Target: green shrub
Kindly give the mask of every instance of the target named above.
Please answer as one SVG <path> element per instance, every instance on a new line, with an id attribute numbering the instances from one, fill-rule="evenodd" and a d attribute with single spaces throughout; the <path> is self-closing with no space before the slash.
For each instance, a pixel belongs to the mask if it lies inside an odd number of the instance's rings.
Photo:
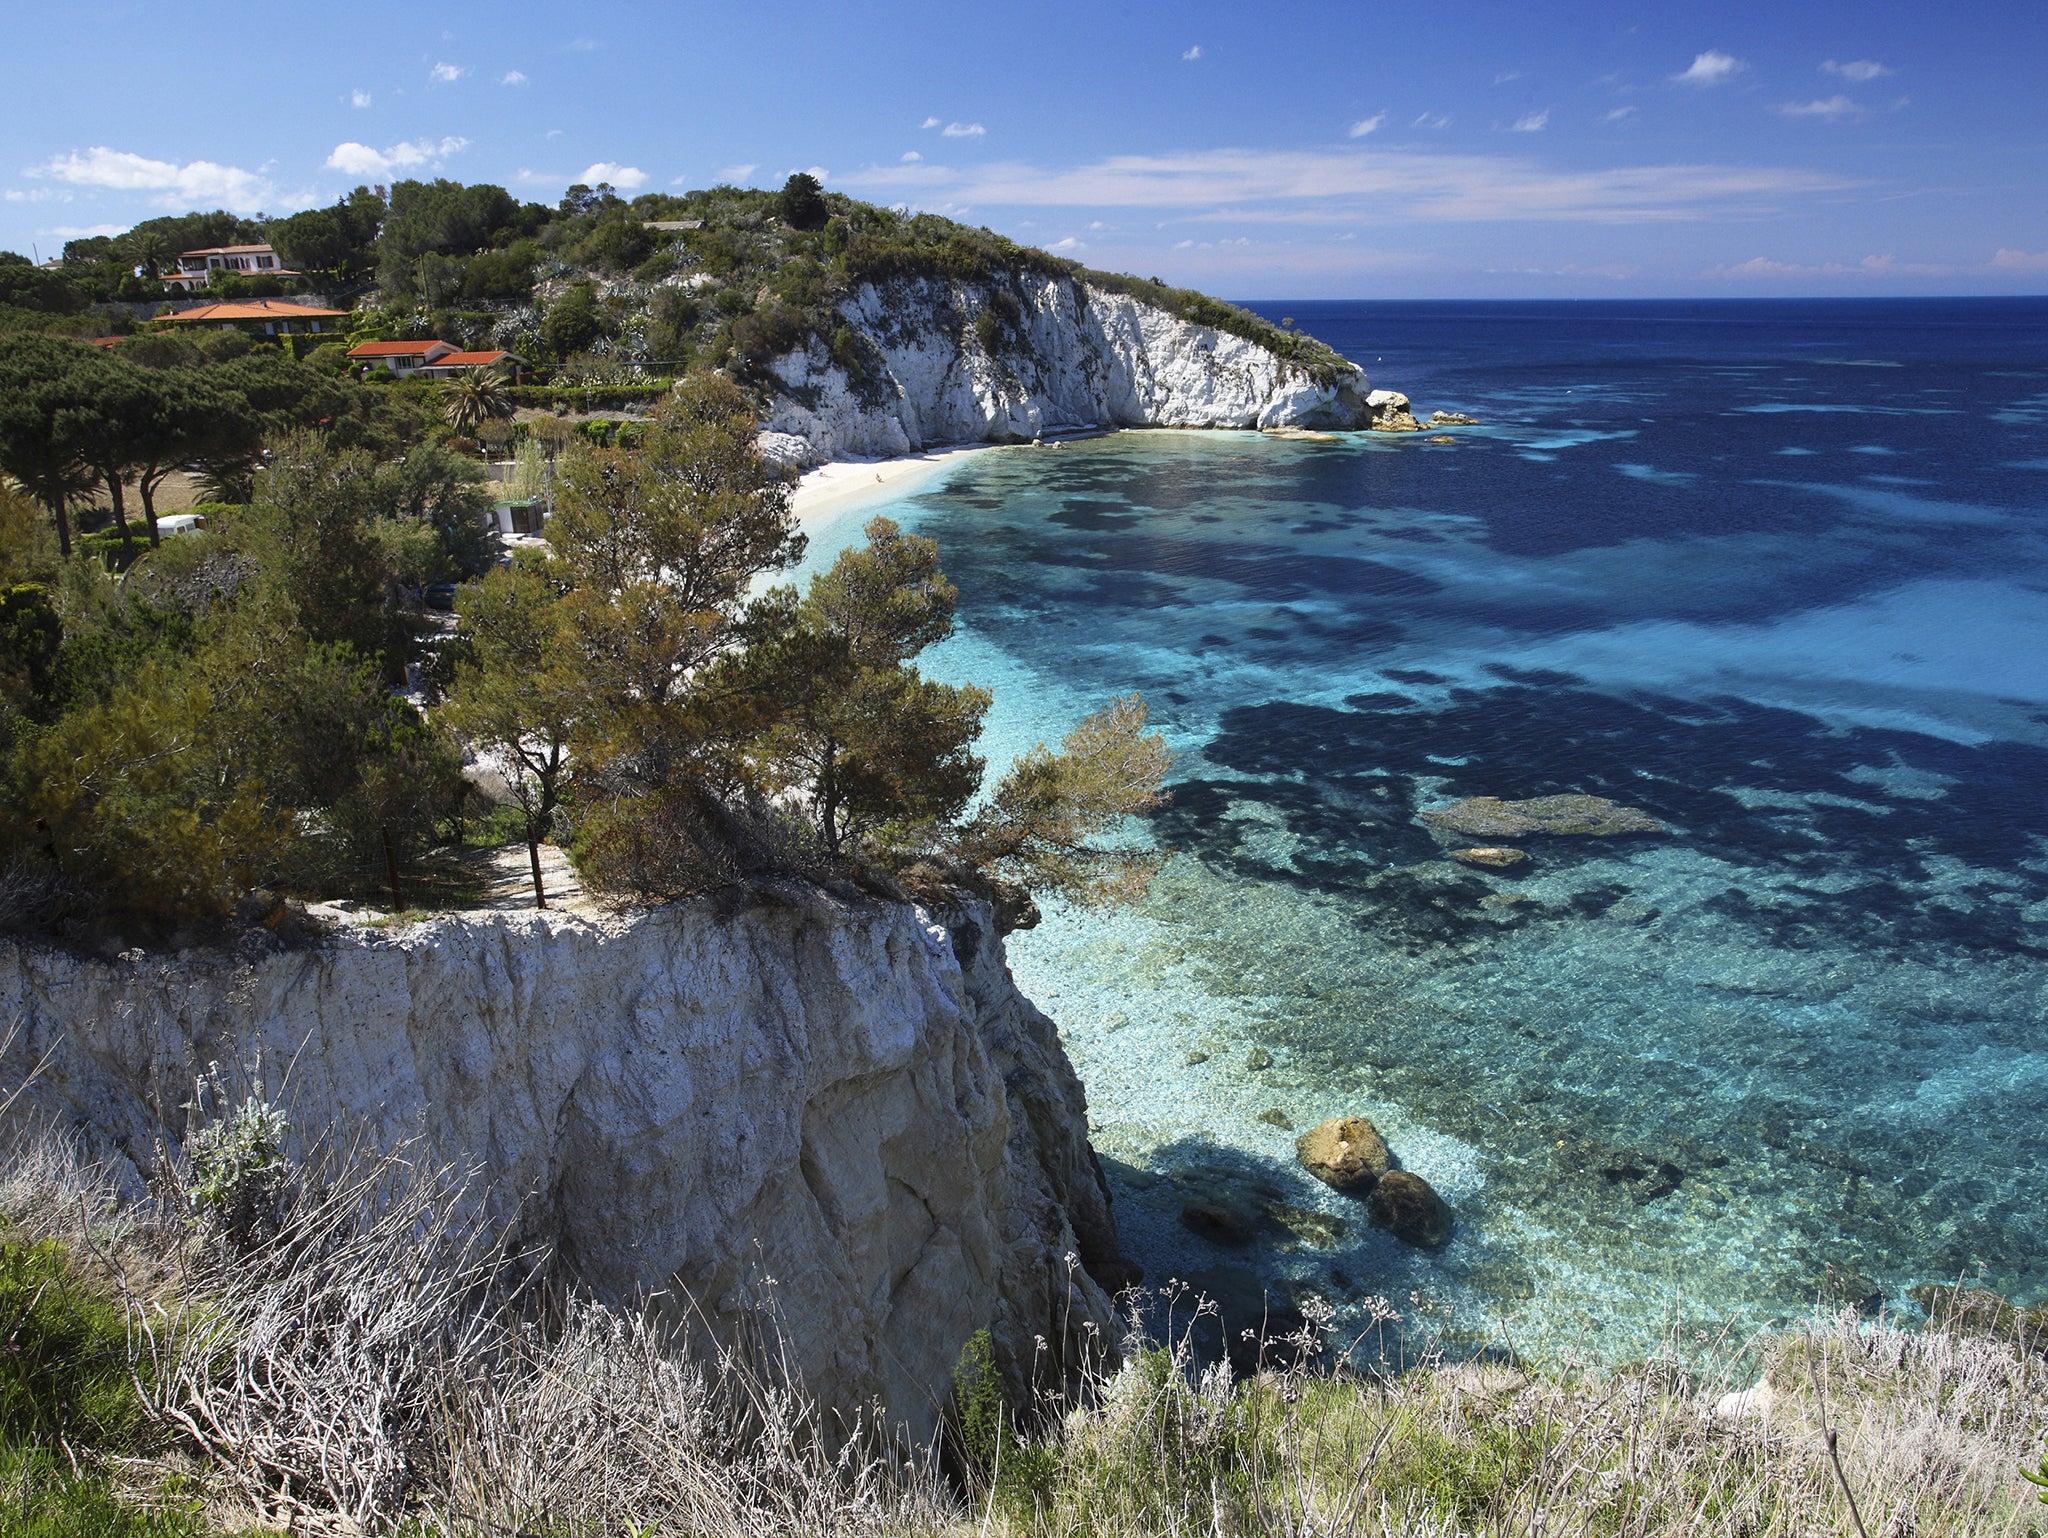
<path id="1" fill-rule="evenodd" d="M 191 1108 L 207 1120 L 185 1147 L 194 1175 L 187 1194 L 197 1221 L 239 1250 L 247 1250 L 279 1230 L 292 1167 L 282 1148 L 289 1121 L 266 1100 L 260 1078 L 239 1107 L 231 1107 L 217 1062 L 199 1079 Z"/>

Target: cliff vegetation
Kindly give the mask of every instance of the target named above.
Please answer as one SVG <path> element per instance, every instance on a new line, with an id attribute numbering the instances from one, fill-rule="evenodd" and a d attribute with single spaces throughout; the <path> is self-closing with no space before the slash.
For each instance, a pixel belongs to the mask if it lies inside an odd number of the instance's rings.
<path id="1" fill-rule="evenodd" d="M 1506 1351 L 1455 1361 L 1430 1346 L 1428 1321 L 1381 1306 L 1382 1335 L 1340 1342 L 1315 1318 L 1294 1338 L 1267 1342 L 1249 1374 L 1205 1364 L 1194 1343 L 1204 1304 L 1177 1289 L 1133 1305 L 1121 1366 L 1105 1365 L 1056 1398 L 1021 1407 L 990 1391 L 985 1341 L 961 1352 L 948 1431 L 936 1448 L 902 1444 L 859 1407 L 819 1405 L 787 1370 L 771 1333 L 713 1350 L 648 1316 L 551 1291 L 461 1215 L 461 1179 L 408 1159 L 288 1171 L 270 1228 L 235 1229 L 193 1195 L 218 1166 L 184 1166 L 152 1202 L 121 1204 L 60 1139 L 15 1145 L 0 1179 L 0 1468 L 0 1520 L 11 1533 L 175 1537 L 258 1531 L 609 1534 L 1154 1534 L 1503 1535 L 2011 1535 L 2041 1531 L 2034 1479 L 2048 1389 L 2042 1320 L 1961 1288 L 1931 1293 L 1926 1326 L 1824 1310 L 1792 1332 L 1741 1338 L 1672 1322 L 1668 1350 L 1632 1366 L 1527 1365 Z M 1412 1357 L 1391 1346 L 1397 1329 L 1420 1346 Z"/>

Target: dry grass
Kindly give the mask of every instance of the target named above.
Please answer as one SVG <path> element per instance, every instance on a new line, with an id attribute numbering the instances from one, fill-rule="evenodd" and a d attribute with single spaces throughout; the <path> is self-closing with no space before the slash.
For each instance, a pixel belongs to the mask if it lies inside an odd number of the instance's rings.
<path id="1" fill-rule="evenodd" d="M 2048 1410 L 2048 1358 L 2028 1339 L 1822 1314 L 1799 1333 L 1718 1345 L 1685 1336 L 1687 1351 L 1724 1369 L 1680 1365 L 1677 1351 L 1622 1369 L 1435 1360 L 1403 1373 L 1351 1372 L 1313 1355 L 1245 1381 L 1197 1363 L 1186 1318 L 1171 1341 L 1127 1350 L 1119 1367 L 1094 1374 L 1085 1404 L 1042 1405 L 1038 1434 L 968 1436 L 964 1484 L 943 1478 L 936 1455 L 893 1444 L 872 1412 L 816 1405 L 776 1349 L 771 1321 L 756 1339 L 726 1343 L 551 1290 L 540 1257 L 509 1255 L 476 1222 L 462 1173 L 389 1155 L 298 1176 L 285 1223 L 241 1254 L 186 1222 L 175 1180 L 156 1201 L 125 1204 L 64 1138 L 27 1136 L 0 1158 L 0 1223 L 15 1236 L 60 1238 L 128 1303 L 139 1393 L 162 1435 L 159 1460 L 202 1460 L 217 1514 L 308 1531 L 507 1535 L 1001 1534 L 1021 1538 L 1075 1534 L 1472 1535 L 1819 1535 L 2038 1535 L 2048 1515 L 2017 1471 L 2039 1459 Z M 1760 1376 L 1771 1390 L 1739 1408 L 1720 1402 Z"/>

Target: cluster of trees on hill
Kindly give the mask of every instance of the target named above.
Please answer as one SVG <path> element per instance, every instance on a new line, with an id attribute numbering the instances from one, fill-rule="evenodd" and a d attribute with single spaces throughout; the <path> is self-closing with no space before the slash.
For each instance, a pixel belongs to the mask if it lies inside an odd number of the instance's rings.
<path id="1" fill-rule="evenodd" d="M 838 301 L 863 283 L 929 276 L 993 285 L 995 308 L 977 318 L 977 337 L 992 352 L 1022 345 L 1017 279 L 1029 275 L 1076 278 L 1142 299 L 1183 318 L 1250 338 L 1320 376 L 1341 367 L 1337 355 L 1315 340 L 1205 296 L 1151 280 L 1093 272 L 1041 250 L 937 216 L 883 208 L 828 192 L 799 172 L 778 192 L 722 186 L 686 194 L 652 193 L 626 199 L 609 186 L 573 186 L 554 207 L 518 200 L 496 185 L 407 180 L 385 189 L 357 188 L 333 205 L 258 224 L 221 213 L 149 221 L 124 236 L 72 243 L 59 273 L 0 259 L 0 315 L 77 316 L 94 300 L 145 297 L 161 289 L 130 269 L 153 273 L 185 246 L 267 238 L 306 285 L 363 298 L 357 330 L 364 336 L 438 336 L 462 345 L 507 347 L 532 363 L 560 365 L 577 381 L 617 383 L 627 369 L 673 378 L 695 367 L 720 367 L 757 382 L 771 359 L 815 339 L 860 378 L 869 348 L 837 315 Z M 267 281 L 229 274 L 220 285 L 250 291 Z"/>
<path id="2" fill-rule="evenodd" d="M 0 926 L 103 934 L 220 921 L 253 892 L 370 893 L 393 860 L 417 875 L 493 815 L 461 768 L 466 751 L 500 764 L 520 832 L 567 842 L 592 886 L 655 899 L 778 874 L 857 880 L 885 893 L 970 885 L 999 898 L 1011 923 L 1029 912 L 1029 886 L 1097 900 L 1142 886 L 1156 855 L 1100 846 L 1099 834 L 1156 804 L 1167 757 L 1134 698 L 1090 719 L 1060 753 L 1042 749 L 1014 767 L 969 816 L 985 767 L 975 751 L 988 694 L 922 677 L 915 658 L 950 630 L 955 597 L 930 544 L 881 521 L 806 592 L 760 585 L 803 553 L 784 481 L 757 457 L 750 403 L 730 379 L 699 375 L 659 409 L 633 447 L 561 446 L 548 546 L 497 566 L 480 519 L 490 500 L 471 460 L 401 436 L 308 385 L 294 412 L 264 419 L 249 357 L 121 366 L 241 405 L 273 428 L 254 454 L 246 504 L 214 507 L 210 528 L 141 550 L 122 576 L 84 553 L 65 558 L 58 517 L 17 490 L 0 491 Z M 39 336 L 5 354 L 25 385 L 125 400 L 137 379 L 91 382 L 93 350 Z M 451 642 L 418 606 L 422 581 L 466 578 Z M 446 697 L 424 711 L 390 686 L 418 663 Z M 32 377 L 37 349 L 72 348 L 42 379 Z"/>
<path id="3" fill-rule="evenodd" d="M 121 565 L 133 562 L 139 543 L 159 544 L 155 495 L 165 479 L 178 470 L 196 471 L 217 502 L 248 502 L 267 437 L 318 423 L 335 446 L 360 447 L 387 459 L 422 436 L 421 401 L 352 387 L 236 332 L 136 337 L 110 351 L 44 332 L 0 332 L 0 469 L 49 513 L 62 558 L 73 554 L 72 509 L 105 500 L 119 541 Z M 144 526 L 140 537 L 128 516 L 127 491 L 134 486 Z"/>
<path id="4" fill-rule="evenodd" d="M 1058 753 L 1037 752 L 1004 776 L 976 816 L 961 820 L 982 782 L 984 762 L 973 752 L 990 698 L 984 689 L 923 678 L 914 659 L 951 630 L 956 593 L 939 568 L 936 547 L 881 518 L 802 594 L 787 586 L 756 593 L 757 579 L 794 563 L 804 546 L 787 512 L 788 487 L 758 460 L 749 403 L 730 382 L 710 377 L 684 387 L 635 450 L 582 449 L 563 461 L 546 553 L 527 553 L 464 591 L 448 719 L 469 741 L 488 745 L 505 765 L 531 829 L 543 832 L 569 801 L 571 832 L 584 874 L 602 887 L 668 895 L 780 868 L 865 871 L 918 880 L 1008 880 L 1091 900 L 1140 884 L 1157 857 L 1147 850 L 1096 848 L 1093 836 L 1156 803 L 1167 755 L 1136 700 L 1117 702 Z"/>

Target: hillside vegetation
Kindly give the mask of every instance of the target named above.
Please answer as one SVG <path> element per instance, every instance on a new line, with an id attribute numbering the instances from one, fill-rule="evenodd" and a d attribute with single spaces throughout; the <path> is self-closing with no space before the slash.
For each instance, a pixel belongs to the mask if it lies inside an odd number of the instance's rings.
<path id="1" fill-rule="evenodd" d="M 188 246 L 268 238 L 309 289 L 359 300 L 356 336 L 394 338 L 437 336 L 466 347 L 504 347 L 572 382 L 615 382 L 717 366 L 754 379 L 772 358 L 814 339 L 856 367 L 862 343 L 837 314 L 837 302 L 862 284 L 919 279 L 969 280 L 997 286 L 983 341 L 999 349 L 1019 317 L 1017 283 L 1029 277 L 1069 279 L 1132 297 L 1191 322 L 1247 338 L 1325 380 L 1344 365 L 1324 343 L 1212 298 L 1149 278 L 1098 272 L 987 230 L 824 192 L 801 174 L 779 193 L 733 187 L 623 199 L 607 187 L 573 187 L 555 207 L 519 202 L 499 186 L 402 180 L 383 199 L 364 187 L 332 206 L 258 224 L 222 213 L 151 220 L 120 237 L 94 237 L 67 244 L 62 271 L 32 269 L 23 259 L 0 257 L 0 316 L 87 328 L 107 321 L 93 306 L 160 295 L 148 277 Z M 280 288 L 272 281 L 222 274 L 215 287 L 224 296 Z"/>

